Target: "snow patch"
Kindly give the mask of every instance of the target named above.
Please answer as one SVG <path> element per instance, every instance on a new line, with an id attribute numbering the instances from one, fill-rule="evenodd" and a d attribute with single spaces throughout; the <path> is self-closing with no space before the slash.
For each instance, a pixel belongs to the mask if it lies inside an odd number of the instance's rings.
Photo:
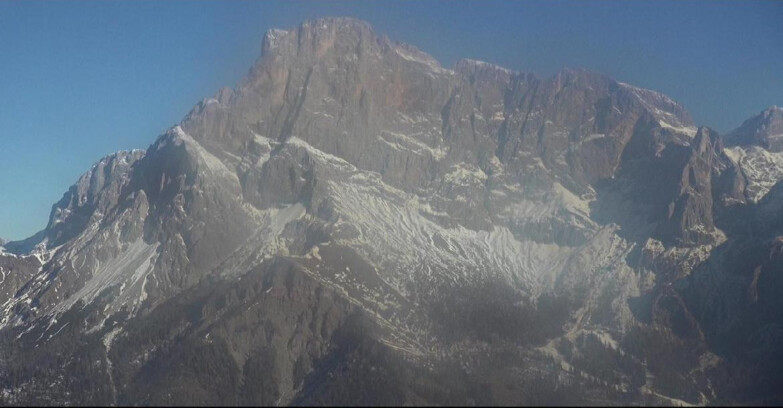
<path id="1" fill-rule="evenodd" d="M 763 198 L 778 181 L 783 180 L 783 152 L 772 153 L 758 146 L 754 146 L 744 147 L 736 146 L 724 149 L 727 156 L 735 163 L 739 166 L 747 181 L 745 193 L 747 199 L 754 203 L 756 203 Z"/>
<path id="2" fill-rule="evenodd" d="M 663 128 L 670 130 L 677 133 L 684 134 L 690 137 L 690 138 L 694 138 L 698 131 L 698 128 L 694 126 L 674 126 L 670 124 L 663 120 L 659 120 L 659 125 Z"/>
<path id="3" fill-rule="evenodd" d="M 178 145 L 183 142 L 186 148 L 192 152 L 199 159 L 199 164 L 203 164 L 212 174 L 228 179 L 234 184 L 238 186 L 239 182 L 237 175 L 226 166 L 224 162 L 204 148 L 201 144 L 185 132 L 179 124 L 172 130 L 177 138 L 174 145 Z"/>
<path id="4" fill-rule="evenodd" d="M 510 76 L 518 75 L 518 71 L 514 71 L 498 65 L 484 61 L 471 59 L 463 59 L 463 61 L 475 66 L 492 69 L 502 72 Z"/>
<path id="5" fill-rule="evenodd" d="M 453 170 L 445 175 L 444 180 L 449 183 L 458 185 L 467 186 L 483 183 L 487 179 L 487 175 L 479 168 L 477 166 L 466 163 L 461 163 L 452 166 Z"/>
<path id="6" fill-rule="evenodd" d="M 290 33 L 286 30 L 275 28 L 267 31 L 265 37 L 267 41 L 267 46 L 271 49 L 276 48 L 279 44 L 282 38 Z"/>
<path id="7" fill-rule="evenodd" d="M 58 312 L 65 312 L 81 299 L 87 304 L 91 303 L 101 292 L 108 288 L 119 285 L 124 284 L 130 287 L 140 282 L 150 270 L 157 253 L 158 244 L 152 245 L 146 243 L 140 239 L 130 244 L 121 252 L 109 261 L 102 264 L 93 272 L 91 277 L 80 290 L 56 306 L 54 310 Z"/>
<path id="8" fill-rule="evenodd" d="M 415 138 L 414 136 L 422 133 L 417 133 L 409 136 L 404 134 L 387 131 L 383 131 L 381 135 L 377 139 L 396 150 L 403 151 L 409 151 L 415 154 L 423 156 L 428 154 L 437 161 L 441 160 L 446 157 L 447 151 L 441 147 L 433 148 Z"/>
<path id="9" fill-rule="evenodd" d="M 424 65 L 429 68 L 432 73 L 446 75 L 453 75 L 455 71 L 445 69 L 432 57 L 420 51 L 407 49 L 406 47 L 400 46 L 395 47 L 395 52 L 401 57 L 406 60 Z"/>

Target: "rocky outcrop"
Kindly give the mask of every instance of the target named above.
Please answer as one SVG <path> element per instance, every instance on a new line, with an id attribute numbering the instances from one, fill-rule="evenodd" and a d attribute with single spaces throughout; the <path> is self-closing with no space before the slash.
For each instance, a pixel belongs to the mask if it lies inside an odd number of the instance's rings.
<path id="1" fill-rule="evenodd" d="M 677 184 L 677 191 L 674 199 L 667 207 L 666 217 L 658 227 L 657 235 L 668 241 L 673 241 L 679 246 L 695 246 L 713 243 L 715 228 L 713 217 L 712 171 L 716 160 L 715 145 L 718 139 L 708 128 L 700 128 L 693 141 L 686 162 L 681 168 L 681 176 Z"/>
<path id="2" fill-rule="evenodd" d="M 13 313 L 13 305 L 11 301 L 17 294 L 20 289 L 32 278 L 41 266 L 41 262 L 36 256 L 31 256 L 21 257 L 11 254 L 0 252 L 0 299 L 3 303 L 0 307 L 4 315 L 8 315 Z M 6 320 L 0 321 L 0 325 L 4 325 L 8 323 Z"/>

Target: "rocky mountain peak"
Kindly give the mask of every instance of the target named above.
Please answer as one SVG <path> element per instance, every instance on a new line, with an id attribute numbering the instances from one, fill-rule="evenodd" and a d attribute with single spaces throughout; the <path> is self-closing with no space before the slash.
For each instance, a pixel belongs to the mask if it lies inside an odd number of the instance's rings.
<path id="1" fill-rule="evenodd" d="M 659 92 L 629 85 L 625 83 L 617 82 L 621 87 L 632 94 L 656 120 L 660 126 L 673 131 L 688 134 L 693 137 L 697 130 L 693 125 L 693 121 L 691 116 L 684 106 L 665 95 Z"/>
<path id="2" fill-rule="evenodd" d="M 554 395 L 573 394 L 574 402 L 616 401 L 722 403 L 709 381 L 723 378 L 703 371 L 723 369 L 704 339 L 733 319 L 710 322 L 712 308 L 736 318 L 747 310 L 742 296 L 726 297 L 724 293 L 751 288 L 753 302 L 776 302 L 778 269 L 723 271 L 724 262 L 710 260 L 735 245 L 757 245 L 738 228 L 724 230 L 722 201 L 731 200 L 776 235 L 781 183 L 757 206 L 744 206 L 745 185 L 758 185 L 749 169 L 770 169 L 746 152 L 724 149 L 719 135 L 706 127 L 696 128 L 684 107 L 663 94 L 619 82 L 593 71 L 565 69 L 549 78 L 538 78 L 481 61 L 462 59 L 452 71 L 418 48 L 378 36 L 366 22 L 347 18 L 324 18 L 265 33 L 260 57 L 242 84 L 200 101 L 181 123 L 162 134 L 146 151 L 120 152 L 100 160 L 54 205 L 48 228 L 27 241 L 39 247 L 25 257 L 0 253 L 0 340 L 8 355 L 0 363 L 0 404 L 36 402 L 41 394 L 56 402 L 106 403 L 327 404 L 351 402 L 398 405 L 411 401 L 443 404 L 553 402 L 529 397 L 545 388 Z M 380 383 L 387 398 L 355 399 L 354 389 L 373 390 Z M 780 109 L 773 109 L 762 118 L 770 129 Z M 762 171 L 769 186 L 783 177 Z M 778 324 L 779 312 L 758 320 Z M 775 267 L 776 258 L 752 266 Z M 83 397 L 84 383 L 98 391 Z M 684 290 L 704 291 L 686 298 Z"/>
<path id="3" fill-rule="evenodd" d="M 49 222 L 46 228 L 49 246 L 56 246 L 68 240 L 77 234 L 91 221 L 96 221 L 93 217 L 101 217 L 117 204 L 122 188 L 129 182 L 130 178 L 128 173 L 133 165 L 145 155 L 145 150 L 134 150 L 130 151 L 120 151 L 106 156 L 92 165 L 91 169 L 82 175 L 78 180 L 52 208 Z"/>
<path id="4" fill-rule="evenodd" d="M 277 28 L 268 30 L 265 34 L 262 41 L 262 58 L 270 54 L 288 54 L 289 57 L 295 55 L 302 57 L 309 54 L 313 54 L 317 57 L 323 56 L 330 48 L 351 43 L 361 38 L 368 40 L 381 41 L 368 23 L 358 19 L 343 17 L 329 17 L 305 21 L 296 27 L 287 29 L 281 29 Z"/>
<path id="5" fill-rule="evenodd" d="M 772 152 L 779 152 L 783 151 L 783 108 L 775 106 L 771 106 L 758 114 L 746 120 L 736 129 L 731 132 L 727 135 L 727 142 L 733 145 L 748 146 L 760 146 Z"/>
<path id="6" fill-rule="evenodd" d="M 57 203 L 52 206 L 47 226 L 43 230 L 24 240 L 8 242 L 8 250 L 18 254 L 25 254 L 34 250 L 45 251 L 49 248 L 57 247 L 80 234 L 89 224 L 97 222 L 117 205 L 122 188 L 130 181 L 129 171 L 136 162 L 143 158 L 146 152 L 139 149 L 120 151 L 105 156 L 93 164 L 89 170 L 81 175 Z"/>

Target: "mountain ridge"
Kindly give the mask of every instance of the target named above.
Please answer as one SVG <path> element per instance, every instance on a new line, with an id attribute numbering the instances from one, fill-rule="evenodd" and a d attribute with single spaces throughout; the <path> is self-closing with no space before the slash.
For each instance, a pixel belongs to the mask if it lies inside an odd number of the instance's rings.
<path id="1" fill-rule="evenodd" d="M 743 383 L 716 391 L 730 371 L 755 366 L 770 385 L 780 378 L 753 355 L 736 357 L 713 344 L 730 344 L 741 330 L 758 330 L 763 341 L 751 344 L 775 355 L 776 302 L 763 287 L 777 288 L 774 239 L 759 240 L 730 221 L 737 213 L 771 226 L 766 236 L 774 237 L 779 178 L 753 178 L 757 163 L 775 153 L 757 147 L 724 146 L 724 138 L 706 127 L 696 128 L 685 108 L 660 93 L 627 85 L 590 71 L 566 70 L 546 79 L 464 59 L 449 71 L 425 53 L 376 35 L 368 23 L 339 18 L 308 21 L 291 30 L 269 30 L 262 42 L 262 54 L 241 84 L 204 100 L 145 150 L 111 155 L 98 162 L 55 205 L 36 252 L 27 257 L 0 254 L 3 270 L 2 340 L 7 373 L 0 377 L 5 403 L 326 403 L 356 402 L 509 403 L 617 401 L 673 403 L 680 400 L 692 403 L 748 401 Z M 95 358 L 96 366 L 51 357 L 70 347 Z M 751 269 L 723 267 L 717 259 L 734 253 L 744 252 Z M 735 323 L 760 304 L 755 327 L 737 327 Z M 80 381 L 91 385 L 93 393 L 71 396 Z M 394 377 L 393 393 L 377 384 Z M 21 278 L 4 284 L 7 268 Z M 24 368 L 34 360 L 51 371 Z M 763 394 L 772 401 L 781 396 L 771 388 Z M 357 394 L 359 389 L 378 390 L 377 395 Z M 732 310 L 723 319 L 712 310 Z M 715 302 L 735 308 L 709 308 Z"/>

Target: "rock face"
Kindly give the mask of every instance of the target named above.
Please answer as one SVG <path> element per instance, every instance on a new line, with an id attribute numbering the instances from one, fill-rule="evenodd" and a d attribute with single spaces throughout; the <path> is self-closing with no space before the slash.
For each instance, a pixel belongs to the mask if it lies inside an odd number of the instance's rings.
<path id="1" fill-rule="evenodd" d="M 774 106 L 747 120 L 738 128 L 727 135 L 726 140 L 727 147 L 726 152 L 736 165 L 744 181 L 744 196 L 740 200 L 755 203 L 762 199 L 783 175 L 783 109 Z"/>
<path id="2" fill-rule="evenodd" d="M 747 120 L 738 128 L 727 135 L 727 139 L 731 144 L 744 146 L 751 145 L 759 146 L 764 148 L 771 152 L 779 152 L 783 151 L 783 108 L 772 106 L 762 112 L 758 115 Z"/>
<path id="3" fill-rule="evenodd" d="M 290 30 L 270 30 L 263 39 L 261 55 L 241 85 L 204 100 L 145 151 L 121 152 L 100 160 L 54 205 L 47 229 L 25 241 L 6 243 L 0 257 L 2 316 L 0 332 L 0 400 L 4 404 L 571 404 L 616 401 L 620 403 L 780 403 L 780 376 L 771 363 L 782 355 L 779 340 L 781 306 L 776 297 L 781 228 L 780 177 L 758 168 L 761 161 L 775 162 L 776 109 L 750 120 L 726 139 L 706 127 L 696 128 L 685 108 L 665 96 L 586 71 L 565 70 L 546 80 L 479 61 L 463 60 L 449 70 L 418 49 L 377 35 L 368 24 L 350 18 L 312 20 Z M 748 382 L 727 383 L 738 372 L 751 373 Z M 737 341 L 748 329 L 758 336 Z"/>

